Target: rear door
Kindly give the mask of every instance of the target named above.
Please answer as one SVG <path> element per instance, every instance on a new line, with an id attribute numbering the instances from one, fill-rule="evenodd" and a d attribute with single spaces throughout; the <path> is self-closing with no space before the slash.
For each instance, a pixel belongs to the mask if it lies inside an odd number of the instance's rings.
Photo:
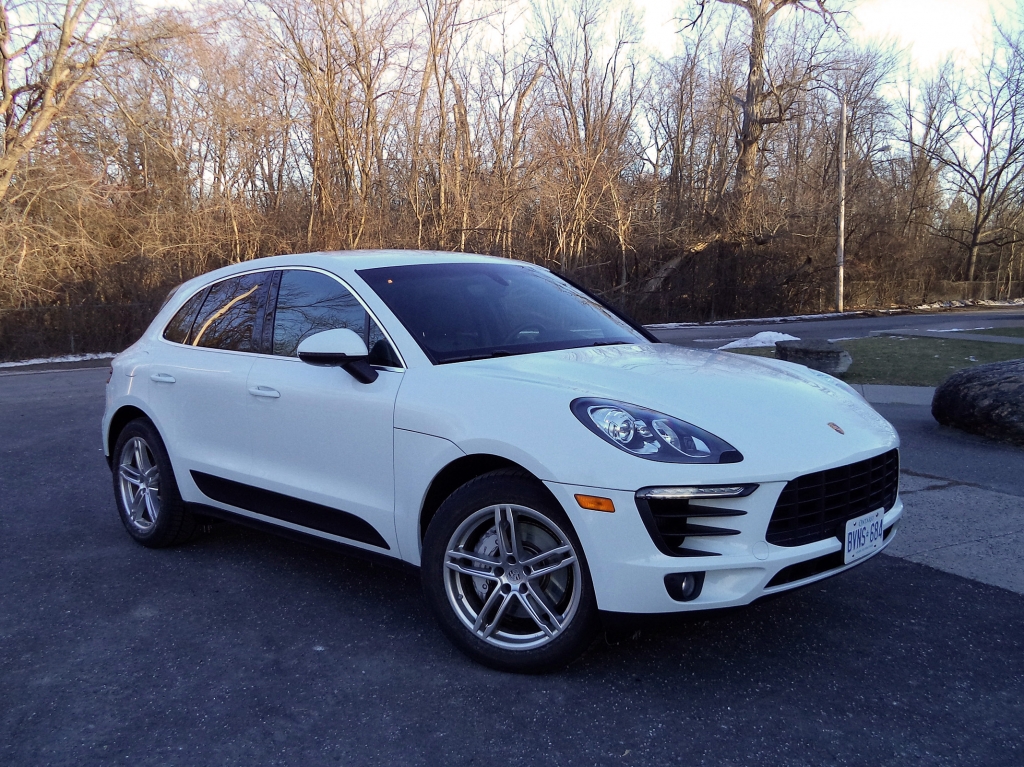
<path id="1" fill-rule="evenodd" d="M 252 477 L 265 504 L 263 512 L 288 524 L 311 529 L 350 541 L 397 553 L 394 524 L 393 427 L 395 401 L 403 376 L 401 362 L 387 337 L 349 288 L 332 274 L 310 269 L 282 270 L 272 315 L 267 316 L 271 355 L 258 357 L 249 373 L 247 389 L 251 404 L 253 443 Z M 315 366 L 301 362 L 295 354 L 299 342 L 315 332 L 346 327 L 362 335 L 371 351 L 370 361 L 378 371 L 378 379 L 363 385 L 341 368 Z"/>
<path id="2" fill-rule="evenodd" d="M 190 299 L 167 326 L 156 360 L 140 373 L 145 375 L 155 419 L 170 453 L 179 484 L 186 495 L 196 473 L 239 479 L 247 478 L 251 467 L 251 442 L 249 438 L 247 376 L 259 350 L 265 301 L 272 271 L 260 271 L 221 280 Z"/>

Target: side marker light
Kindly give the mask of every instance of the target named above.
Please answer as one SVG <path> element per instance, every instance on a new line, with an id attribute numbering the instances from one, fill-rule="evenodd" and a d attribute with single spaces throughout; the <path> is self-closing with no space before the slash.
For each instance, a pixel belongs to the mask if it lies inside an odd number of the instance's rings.
<path id="1" fill-rule="evenodd" d="M 596 511 L 613 513 L 615 509 L 612 499 L 607 498 L 580 494 L 576 494 L 575 498 L 580 507 L 586 509 Z"/>

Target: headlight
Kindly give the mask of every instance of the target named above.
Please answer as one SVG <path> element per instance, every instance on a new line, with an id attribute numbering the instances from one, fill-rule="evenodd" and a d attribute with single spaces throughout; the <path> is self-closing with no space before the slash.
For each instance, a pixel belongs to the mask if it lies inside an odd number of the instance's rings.
<path id="1" fill-rule="evenodd" d="M 579 398 L 570 403 L 571 411 L 586 427 L 609 443 L 631 454 L 654 461 L 691 464 L 734 463 L 744 460 L 742 454 L 722 439 L 693 425 L 667 415 L 625 403 L 593 398 Z"/>

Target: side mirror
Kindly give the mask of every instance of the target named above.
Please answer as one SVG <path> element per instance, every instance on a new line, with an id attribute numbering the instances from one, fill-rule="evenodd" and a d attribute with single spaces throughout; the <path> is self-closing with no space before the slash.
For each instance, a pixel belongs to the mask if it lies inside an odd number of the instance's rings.
<path id="1" fill-rule="evenodd" d="M 367 363 L 368 351 L 363 339 L 351 329 L 333 329 L 311 335 L 300 342 L 297 351 L 299 359 L 309 364 L 324 366 L 340 366 L 362 383 L 371 383 L 379 377 L 377 371 Z"/>

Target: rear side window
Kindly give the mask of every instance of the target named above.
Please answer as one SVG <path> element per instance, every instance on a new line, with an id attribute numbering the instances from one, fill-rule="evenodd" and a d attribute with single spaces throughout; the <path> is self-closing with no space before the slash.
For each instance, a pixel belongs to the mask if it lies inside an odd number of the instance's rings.
<path id="1" fill-rule="evenodd" d="M 195 318 L 206 294 L 206 290 L 201 290 L 181 307 L 165 328 L 163 336 L 166 340 L 181 344 L 187 343 L 192 327 Z"/>
<path id="2" fill-rule="evenodd" d="M 269 280 L 270 272 L 260 272 L 227 279 L 212 286 L 193 324 L 189 343 L 194 346 L 246 352 L 258 351 L 259 340 L 254 338 L 254 326 L 258 316 L 264 292 L 263 288 Z"/>
<path id="3" fill-rule="evenodd" d="M 301 341 L 310 335 L 331 329 L 349 329 L 361 336 L 368 349 L 370 364 L 399 367 L 401 363 L 384 334 L 351 292 L 336 280 L 322 273 L 304 270 L 285 270 L 281 276 L 274 319 L 273 354 L 281 356 L 297 356 L 297 349 Z"/>

